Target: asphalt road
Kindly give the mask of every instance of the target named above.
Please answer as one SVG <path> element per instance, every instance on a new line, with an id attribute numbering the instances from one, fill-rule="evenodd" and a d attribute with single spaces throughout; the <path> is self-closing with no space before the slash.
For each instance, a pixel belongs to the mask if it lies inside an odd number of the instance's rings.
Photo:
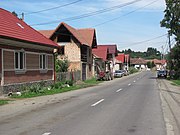
<path id="1" fill-rule="evenodd" d="M 87 88 L 79 91 L 79 94 L 72 96 L 68 99 L 49 104 L 34 110 L 22 114 L 14 117 L 14 116 L 0 121 L 0 135 L 132 135 L 165 135 L 166 133 L 161 107 L 161 103 L 159 95 L 158 88 L 156 83 L 155 76 L 152 72 L 148 71 L 136 75 L 113 80 L 92 88 Z"/>

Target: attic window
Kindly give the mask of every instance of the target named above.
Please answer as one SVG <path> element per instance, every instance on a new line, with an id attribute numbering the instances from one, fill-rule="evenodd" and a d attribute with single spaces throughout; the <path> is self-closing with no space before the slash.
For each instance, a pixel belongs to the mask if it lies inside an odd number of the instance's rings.
<path id="1" fill-rule="evenodd" d="M 24 28 L 20 23 L 16 23 L 20 28 L 24 29 Z"/>

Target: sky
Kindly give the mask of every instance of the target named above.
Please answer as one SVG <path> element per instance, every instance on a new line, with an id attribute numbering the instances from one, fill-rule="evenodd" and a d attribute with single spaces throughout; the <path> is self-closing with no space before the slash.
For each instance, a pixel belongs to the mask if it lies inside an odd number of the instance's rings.
<path id="1" fill-rule="evenodd" d="M 51 30 L 56 28 L 60 22 L 64 22 L 75 28 L 95 28 L 98 44 L 117 44 L 118 50 L 130 49 L 136 51 L 146 51 L 148 47 L 157 48 L 160 52 L 162 49 L 167 50 L 167 33 L 167 29 L 160 27 L 160 22 L 164 16 L 165 4 L 165 0 L 101 0 L 0 0 L 0 7 L 11 12 L 14 11 L 21 17 L 21 13 L 25 13 L 25 22 L 37 30 Z M 72 19 L 72 17 L 80 16 L 81 15 L 88 15 L 84 18 Z M 44 10 L 47 11 L 40 12 L 36 12 Z M 50 10 L 46 10 L 47 9 L 52 9 Z"/>

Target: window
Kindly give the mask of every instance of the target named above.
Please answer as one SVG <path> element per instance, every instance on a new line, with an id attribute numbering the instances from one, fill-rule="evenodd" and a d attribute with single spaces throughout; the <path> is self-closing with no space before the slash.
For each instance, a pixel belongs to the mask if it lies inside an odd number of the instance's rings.
<path id="1" fill-rule="evenodd" d="M 15 52 L 15 69 L 18 70 L 24 70 L 25 68 L 25 53 L 23 52 Z"/>
<path id="2" fill-rule="evenodd" d="M 42 70 L 47 69 L 47 56 L 45 54 L 41 54 L 40 57 L 40 69 L 44 69 Z"/>
<path id="3" fill-rule="evenodd" d="M 65 53 L 65 49 L 64 46 L 61 46 L 59 50 L 59 54 L 62 55 L 66 54 Z"/>

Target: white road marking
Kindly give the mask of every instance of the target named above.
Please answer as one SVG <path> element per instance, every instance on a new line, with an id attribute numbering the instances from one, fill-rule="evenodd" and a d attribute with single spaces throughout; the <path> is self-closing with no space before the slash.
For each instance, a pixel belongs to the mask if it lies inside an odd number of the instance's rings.
<path id="1" fill-rule="evenodd" d="M 99 104 L 105 100 L 103 99 L 100 100 L 95 103 L 91 105 L 93 107 Z"/>
<path id="2" fill-rule="evenodd" d="M 128 86 L 132 85 L 130 84 L 132 83 L 128 84 Z"/>
<path id="3" fill-rule="evenodd" d="M 123 89 L 120 89 L 115 92 L 119 92 Z"/>
<path id="4" fill-rule="evenodd" d="M 50 135 L 51 133 L 52 132 L 48 132 L 43 134 L 41 135 Z"/>
<path id="5" fill-rule="evenodd" d="M 134 79 L 134 84 L 136 82 Z"/>

